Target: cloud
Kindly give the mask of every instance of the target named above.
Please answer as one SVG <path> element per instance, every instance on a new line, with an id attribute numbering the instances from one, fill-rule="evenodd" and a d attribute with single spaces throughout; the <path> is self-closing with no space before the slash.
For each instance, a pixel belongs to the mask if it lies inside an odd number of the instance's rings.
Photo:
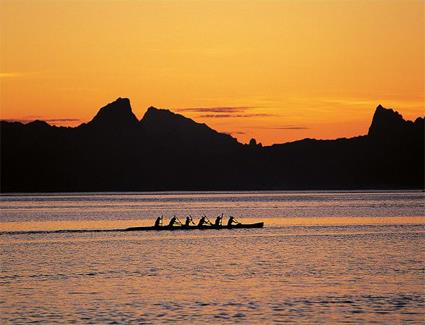
<path id="1" fill-rule="evenodd" d="M 72 118 L 60 118 L 56 119 L 47 119 L 44 121 L 49 122 L 76 122 L 80 121 L 80 119 Z"/>
<path id="2" fill-rule="evenodd" d="M 229 135 L 243 135 L 247 133 L 245 132 L 239 131 L 236 131 L 232 132 L 221 132 Z"/>
<path id="3" fill-rule="evenodd" d="M 82 120 L 74 118 L 69 118 L 43 119 L 42 117 L 38 116 L 30 116 L 23 118 L 19 118 L 3 119 L 0 121 L 10 122 L 14 122 L 27 123 L 32 122 L 36 120 L 42 120 L 42 121 L 55 123 L 56 122 L 77 122 Z"/>
<path id="4" fill-rule="evenodd" d="M 0 78 L 11 78 L 18 77 L 22 75 L 22 73 L 12 72 L 0 72 Z"/>
<path id="5" fill-rule="evenodd" d="M 247 113 L 248 114 L 205 114 L 199 115 L 199 117 L 204 118 L 244 118 L 261 117 L 265 117 L 276 116 L 275 114 L 259 113 L 255 113 L 251 114 Z"/>
<path id="6" fill-rule="evenodd" d="M 30 115 L 23 117 L 23 119 L 27 120 L 31 120 L 42 119 L 42 116 L 38 115 Z"/>
<path id="7" fill-rule="evenodd" d="M 14 122 L 18 122 L 23 123 L 28 121 L 17 119 L 0 119 L 1 122 L 8 122 L 12 123 Z"/>
<path id="8" fill-rule="evenodd" d="M 262 129 L 279 130 L 305 130 L 310 128 L 304 126 L 290 125 L 286 125 L 288 126 L 284 126 L 268 127 L 253 127 L 251 128 Z"/>
<path id="9" fill-rule="evenodd" d="M 261 117 L 265 117 L 276 116 L 275 114 L 265 113 L 251 113 L 247 112 L 251 109 L 258 108 L 257 106 L 219 106 L 217 107 L 193 107 L 179 108 L 175 108 L 175 111 L 182 112 L 187 112 L 200 113 L 196 117 L 203 118 L 244 118 Z"/>
<path id="10" fill-rule="evenodd" d="M 270 129 L 288 130 L 305 130 L 310 128 L 303 126 L 283 126 L 281 127 L 275 127 Z"/>
<path id="11" fill-rule="evenodd" d="M 2 71 L 4 72 L 0 72 L 0 79 L 10 78 L 14 78 L 29 77 L 36 75 L 40 75 L 40 72 L 34 71 L 16 72 L 18 71 L 12 72 L 8 72 Z"/>
<path id="12" fill-rule="evenodd" d="M 222 107 L 197 107 L 179 108 L 175 108 L 175 111 L 184 112 L 208 113 L 240 113 L 250 109 L 255 108 L 256 107 L 250 106 L 226 106 Z"/>

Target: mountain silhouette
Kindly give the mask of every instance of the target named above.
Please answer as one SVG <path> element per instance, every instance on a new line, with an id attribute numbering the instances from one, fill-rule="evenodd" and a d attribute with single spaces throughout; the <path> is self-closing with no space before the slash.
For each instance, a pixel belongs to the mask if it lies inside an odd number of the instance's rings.
<path id="1" fill-rule="evenodd" d="M 419 118 L 414 121 L 407 121 L 397 112 L 379 105 L 376 109 L 367 135 L 347 139 L 325 140 L 306 139 L 289 143 L 261 146 L 253 139 L 249 145 L 242 144 L 229 135 L 218 132 L 205 125 L 165 109 L 150 107 L 140 121 L 135 117 L 128 98 L 120 98 L 101 108 L 91 121 L 74 128 L 52 126 L 42 121 L 36 121 L 26 124 L 2 121 L 0 125 L 1 139 L 1 192 L 95 191 L 189 190 L 303 189 L 375 189 L 424 188 L 424 118 Z"/>
<path id="2" fill-rule="evenodd" d="M 401 114 L 391 109 L 386 109 L 380 105 L 376 109 L 368 134 L 369 137 L 383 141 L 399 141 L 405 139 L 416 139 L 424 136 L 423 132 L 424 118 L 419 117 L 413 122 L 404 120 Z"/>
<path id="3" fill-rule="evenodd" d="M 226 152 L 239 145 L 236 139 L 226 134 L 220 133 L 210 128 L 205 124 L 201 124 L 194 121 L 179 114 L 177 114 L 165 109 L 158 109 L 154 107 L 149 107 L 140 122 L 142 132 L 145 137 L 151 141 L 157 142 L 159 145 L 171 147 L 179 150 L 183 147 L 187 149 L 190 148 L 201 153 L 211 152 L 218 153 Z"/>
<path id="4" fill-rule="evenodd" d="M 132 128 L 137 127 L 138 121 L 132 110 L 129 99 L 127 98 L 118 98 L 117 100 L 102 107 L 96 115 L 87 125 L 93 128 L 108 129 L 108 130 L 115 129 L 128 128 Z"/>
<path id="5" fill-rule="evenodd" d="M 399 135 L 402 133 L 405 126 L 406 122 L 401 115 L 397 112 L 391 109 L 386 109 L 379 104 L 374 114 L 371 125 L 369 129 L 368 136 L 373 137 L 386 137 L 394 135 L 392 134 Z"/>

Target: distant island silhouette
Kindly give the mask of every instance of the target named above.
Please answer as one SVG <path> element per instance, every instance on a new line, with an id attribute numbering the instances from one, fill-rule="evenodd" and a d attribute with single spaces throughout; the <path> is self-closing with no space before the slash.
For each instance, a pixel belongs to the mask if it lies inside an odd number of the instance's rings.
<path id="1" fill-rule="evenodd" d="M 45 122 L 37 120 L 26 124 L 0 121 L 1 143 L 1 192 L 55 192 L 92 191 L 146 191 L 169 190 L 279 190 L 354 189 L 424 189 L 424 118 L 419 117 L 414 121 L 405 121 L 398 112 L 378 105 L 367 135 L 333 140 L 306 139 L 289 143 L 261 146 L 254 139 L 248 144 L 242 144 L 230 135 L 218 132 L 205 125 L 165 109 L 150 107 L 140 121 L 133 114 L 129 99 L 120 98 L 103 107 L 91 121 L 74 128 L 52 126 Z"/>

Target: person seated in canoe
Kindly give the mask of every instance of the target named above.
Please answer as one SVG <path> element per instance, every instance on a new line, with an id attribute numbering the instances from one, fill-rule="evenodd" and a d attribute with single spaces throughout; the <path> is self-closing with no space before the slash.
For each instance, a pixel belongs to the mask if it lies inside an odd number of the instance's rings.
<path id="1" fill-rule="evenodd" d="M 198 223 L 198 227 L 201 227 L 208 224 L 211 225 L 211 223 L 207 217 L 206 216 L 202 216 Z"/>
<path id="2" fill-rule="evenodd" d="M 179 219 L 175 216 L 173 216 L 170 221 L 168 225 L 168 227 L 172 227 L 176 224 L 178 223 L 179 225 L 183 225 L 182 224 Z"/>
<path id="3" fill-rule="evenodd" d="M 185 227 L 189 227 L 191 223 L 192 224 L 195 225 L 195 223 L 194 223 L 192 218 L 190 215 L 186 217 L 185 223 L 184 225 Z"/>
<path id="4" fill-rule="evenodd" d="M 240 222 L 239 222 L 232 216 L 230 216 L 228 222 L 227 221 L 227 226 L 230 226 L 240 224 Z"/>
<path id="5" fill-rule="evenodd" d="M 214 226 L 220 226 L 222 225 L 223 213 L 221 216 L 217 216 L 216 220 L 215 221 Z"/>
<path id="6" fill-rule="evenodd" d="M 154 227 L 158 228 L 156 227 L 161 227 L 163 222 L 163 217 L 162 215 L 156 219 L 154 226 Z"/>

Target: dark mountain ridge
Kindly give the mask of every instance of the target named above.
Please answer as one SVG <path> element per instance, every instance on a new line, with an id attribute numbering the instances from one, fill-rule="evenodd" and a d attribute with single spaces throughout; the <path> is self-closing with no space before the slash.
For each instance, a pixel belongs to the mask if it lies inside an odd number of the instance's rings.
<path id="1" fill-rule="evenodd" d="M 294 142 L 263 147 L 252 141 L 250 145 L 241 144 L 234 138 L 168 110 L 150 107 L 140 121 L 135 117 L 128 99 L 120 98 L 101 108 L 91 121 L 74 128 L 52 126 L 42 121 L 35 121 L 27 124 L 0 121 L 1 147 L 1 192 L 95 191 L 189 190 L 304 189 L 367 189 L 424 188 L 424 118 L 419 118 L 414 121 L 405 121 L 398 112 L 378 106 L 375 112 L 367 135 L 347 139 L 325 140 L 306 139 Z"/>
<path id="2" fill-rule="evenodd" d="M 92 120 L 86 124 L 81 125 L 80 127 L 88 127 L 101 129 L 106 130 L 133 128 L 137 127 L 138 123 L 137 117 L 133 114 L 130 102 L 128 98 L 119 98 L 115 101 L 101 108 Z"/>

